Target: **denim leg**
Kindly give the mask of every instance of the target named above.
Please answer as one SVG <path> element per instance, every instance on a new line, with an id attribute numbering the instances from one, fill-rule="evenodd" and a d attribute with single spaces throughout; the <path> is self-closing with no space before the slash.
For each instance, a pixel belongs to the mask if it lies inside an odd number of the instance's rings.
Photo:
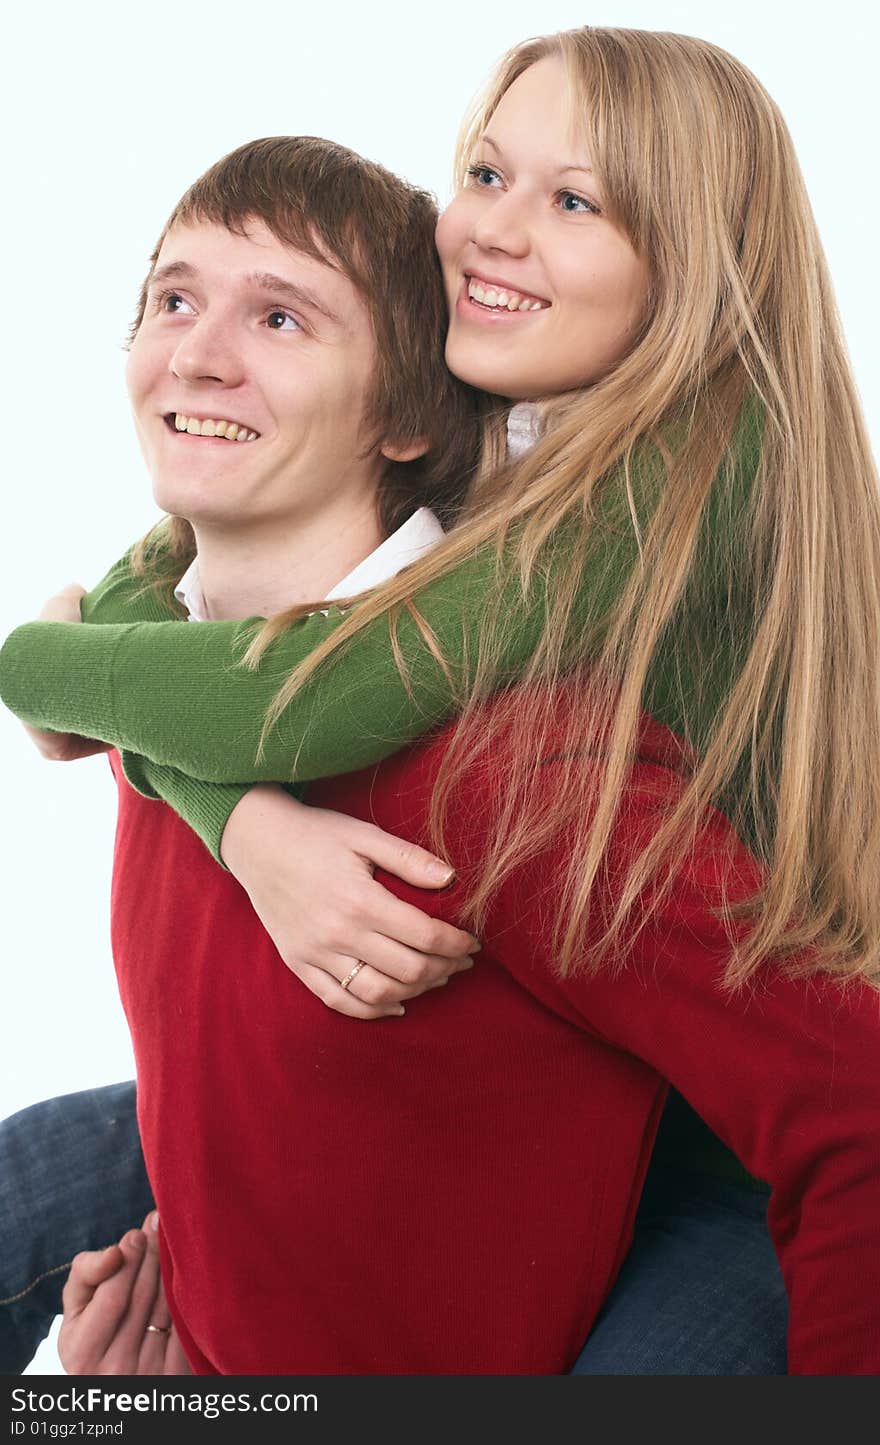
<path id="1" fill-rule="evenodd" d="M 767 1197 L 743 1185 L 705 1174 L 652 1165 L 637 1218 L 633 1245 L 611 1294 L 571 1373 L 578 1375 L 786 1375 L 787 1297 L 766 1224 Z"/>
<path id="2" fill-rule="evenodd" d="M 61 1309 L 61 1294 L 71 1259 L 80 1250 L 102 1248 L 117 1241 L 126 1230 L 140 1225 L 153 1202 L 142 1159 L 135 1109 L 135 1086 L 133 1082 L 72 1094 L 34 1105 L 0 1122 L 0 1373 L 11 1374 L 24 1370 Z"/>

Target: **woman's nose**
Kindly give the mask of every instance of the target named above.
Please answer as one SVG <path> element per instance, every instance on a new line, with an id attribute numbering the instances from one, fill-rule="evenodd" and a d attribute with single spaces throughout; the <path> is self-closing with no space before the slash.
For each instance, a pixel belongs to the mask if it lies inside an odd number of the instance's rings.
<path id="1" fill-rule="evenodd" d="M 529 230 L 526 208 L 523 200 L 511 192 L 495 197 L 490 204 L 483 208 L 473 227 L 472 240 L 481 250 L 502 252 L 519 257 L 526 255 L 530 248 Z"/>

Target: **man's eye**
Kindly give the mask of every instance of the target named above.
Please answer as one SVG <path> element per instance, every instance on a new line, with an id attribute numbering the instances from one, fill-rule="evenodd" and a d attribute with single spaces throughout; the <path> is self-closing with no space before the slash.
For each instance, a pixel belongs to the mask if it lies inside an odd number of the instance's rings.
<path id="1" fill-rule="evenodd" d="M 467 176 L 473 180 L 478 187 L 489 188 L 501 183 L 502 179 L 499 173 L 487 165 L 476 163 L 467 167 Z"/>
<path id="2" fill-rule="evenodd" d="M 179 314 L 185 309 L 192 310 L 190 304 L 178 293 L 172 291 L 162 292 L 157 301 L 157 309 L 168 314 Z"/>
<path id="3" fill-rule="evenodd" d="M 273 309 L 267 315 L 267 327 L 279 331 L 292 331 L 302 329 L 298 321 L 289 313 L 280 309 Z"/>

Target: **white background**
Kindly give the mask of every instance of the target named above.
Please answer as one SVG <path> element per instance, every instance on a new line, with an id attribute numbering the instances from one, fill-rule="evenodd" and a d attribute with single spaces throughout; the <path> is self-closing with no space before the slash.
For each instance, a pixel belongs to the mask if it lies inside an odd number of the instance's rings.
<path id="1" fill-rule="evenodd" d="M 831 265 L 856 375 L 877 449 L 880 432 L 877 267 L 878 11 L 854 0 L 833 5 L 605 0 L 593 7 L 550 0 L 447 0 L 447 4 L 271 4 L 266 0 L 160 3 L 135 7 L 87 2 L 19 5 L 6 25 L 1 132 L 7 141 L 4 167 L 2 396 L 5 414 L 0 635 L 36 614 L 46 596 L 71 579 L 89 586 L 154 519 L 145 473 L 132 436 L 124 392 L 122 342 L 150 252 L 166 215 L 188 184 L 223 153 L 256 136 L 302 132 L 332 137 L 447 197 L 453 141 L 464 106 L 506 47 L 530 35 L 587 23 L 676 30 L 716 41 L 750 66 L 778 101 L 793 133 Z M 0 865 L 3 987 L 0 1115 L 50 1095 L 130 1077 L 132 1056 L 114 985 L 108 945 L 108 885 L 115 793 L 105 758 L 52 767 L 38 758 L 9 714 L 0 713 L 0 764 L 4 802 Z M 58 1369 L 49 1344 L 38 1355 L 36 1369 Z"/>

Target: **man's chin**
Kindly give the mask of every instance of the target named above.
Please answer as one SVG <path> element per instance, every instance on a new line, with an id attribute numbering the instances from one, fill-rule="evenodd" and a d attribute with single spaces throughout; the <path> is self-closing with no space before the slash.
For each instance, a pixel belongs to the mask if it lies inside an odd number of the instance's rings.
<path id="1" fill-rule="evenodd" d="M 186 483 L 154 480 L 152 489 L 155 503 L 162 512 L 182 518 L 194 525 L 216 523 L 229 520 L 229 506 L 218 505 L 217 486 L 209 487 L 191 480 Z"/>

